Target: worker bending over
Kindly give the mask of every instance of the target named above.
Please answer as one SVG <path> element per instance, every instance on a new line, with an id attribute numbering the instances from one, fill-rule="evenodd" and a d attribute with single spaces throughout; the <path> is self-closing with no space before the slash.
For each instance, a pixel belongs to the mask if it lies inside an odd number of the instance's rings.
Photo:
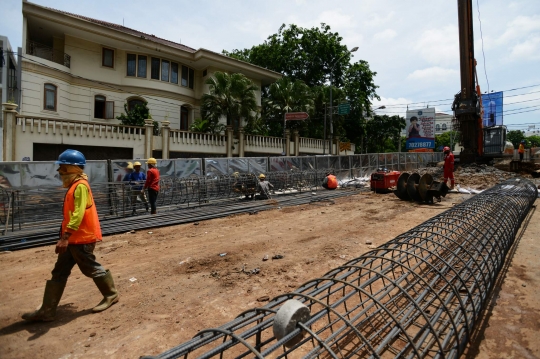
<path id="1" fill-rule="evenodd" d="M 270 182 L 266 181 L 266 177 L 264 174 L 260 174 L 259 177 L 259 182 L 257 186 L 258 196 L 259 199 L 269 199 L 270 197 L 270 192 L 274 187 Z"/>
<path id="2" fill-rule="evenodd" d="M 449 178 L 451 182 L 451 184 L 450 189 L 454 189 L 455 184 L 454 175 L 454 156 L 452 152 L 448 146 L 447 146 L 443 148 L 444 158 L 444 182 L 447 186 L 447 182 Z"/>
<path id="3" fill-rule="evenodd" d="M 56 162 L 59 166 L 58 170 L 64 188 L 68 188 L 63 202 L 63 219 L 60 232 L 60 238 L 56 245 L 55 251 L 58 255 L 51 279 L 46 282 L 45 291 L 41 307 L 36 311 L 23 314 L 21 318 L 31 321 L 51 321 L 55 319 L 57 308 L 72 269 L 76 263 L 84 275 L 93 279 L 104 298 L 97 306 L 93 308 L 93 312 L 99 312 L 108 308 L 118 300 L 118 293 L 115 287 L 112 275 L 109 270 L 105 270 L 101 264 L 97 262 L 93 253 L 96 243 L 102 240 L 102 235 L 96 207 L 87 176 L 83 171 L 86 161 L 84 155 L 78 151 L 68 149 L 61 154 Z"/>
<path id="4" fill-rule="evenodd" d="M 335 175 L 331 174 L 333 173 L 329 171 L 325 173 L 325 177 L 322 184 L 323 188 L 327 189 L 328 190 L 335 190 L 338 186 L 338 181 Z"/>

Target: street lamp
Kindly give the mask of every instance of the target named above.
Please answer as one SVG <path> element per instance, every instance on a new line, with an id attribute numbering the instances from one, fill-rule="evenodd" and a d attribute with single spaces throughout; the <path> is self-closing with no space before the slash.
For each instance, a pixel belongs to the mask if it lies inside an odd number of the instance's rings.
<path id="1" fill-rule="evenodd" d="M 329 150 L 330 154 L 331 154 L 333 147 L 332 143 L 333 139 L 333 121 L 332 123 L 333 106 L 332 93 L 333 93 L 332 89 L 333 79 L 333 70 L 336 64 L 344 57 L 349 54 L 357 51 L 359 47 L 353 47 L 352 49 L 333 62 L 330 69 L 330 96 L 329 100 L 330 104 L 330 146 Z M 325 144 L 326 142 L 326 138 L 324 143 Z M 324 148 L 323 151 L 324 153 Z"/>

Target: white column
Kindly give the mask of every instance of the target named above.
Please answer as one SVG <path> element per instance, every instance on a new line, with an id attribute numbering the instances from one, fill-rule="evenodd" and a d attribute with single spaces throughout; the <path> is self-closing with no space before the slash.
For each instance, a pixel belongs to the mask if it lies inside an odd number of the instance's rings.
<path id="1" fill-rule="evenodd" d="M 226 156 L 229 158 L 233 156 L 232 150 L 233 144 L 234 146 L 233 137 L 233 131 L 232 126 L 226 126 L 226 138 L 227 136 L 226 143 Z"/>
<path id="2" fill-rule="evenodd" d="M 152 157 L 153 147 L 153 128 L 154 128 L 152 119 L 146 119 L 145 122 L 145 158 L 147 159 L 151 157 Z"/>
<path id="3" fill-rule="evenodd" d="M 18 113 L 16 110 L 17 106 L 16 104 L 8 103 L 3 103 L 3 122 L 4 120 L 3 129 L 3 161 L 16 161 L 15 155 L 16 133 L 16 117 Z"/>
<path id="4" fill-rule="evenodd" d="M 170 121 L 162 121 L 161 124 L 162 147 L 162 159 L 169 159 L 169 152 L 170 132 Z"/>

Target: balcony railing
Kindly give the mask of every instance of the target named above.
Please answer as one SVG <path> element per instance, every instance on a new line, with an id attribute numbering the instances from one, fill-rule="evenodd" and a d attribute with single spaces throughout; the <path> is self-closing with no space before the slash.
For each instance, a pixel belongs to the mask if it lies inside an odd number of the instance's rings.
<path id="1" fill-rule="evenodd" d="M 53 49 L 52 47 L 32 41 L 27 41 L 26 54 L 31 55 L 41 58 L 57 63 L 66 67 L 70 68 L 70 55 L 67 54 L 59 50 Z"/>

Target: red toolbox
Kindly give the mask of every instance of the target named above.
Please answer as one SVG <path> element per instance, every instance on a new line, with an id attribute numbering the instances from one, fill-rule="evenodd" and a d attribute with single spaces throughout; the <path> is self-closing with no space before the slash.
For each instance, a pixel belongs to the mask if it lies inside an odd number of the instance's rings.
<path id="1" fill-rule="evenodd" d="M 385 169 L 378 169 L 376 172 L 372 173 L 371 178 L 370 187 L 371 185 L 371 190 L 375 191 L 380 190 L 388 190 L 392 187 L 396 187 L 398 179 L 401 173 L 398 171 L 389 171 Z"/>

